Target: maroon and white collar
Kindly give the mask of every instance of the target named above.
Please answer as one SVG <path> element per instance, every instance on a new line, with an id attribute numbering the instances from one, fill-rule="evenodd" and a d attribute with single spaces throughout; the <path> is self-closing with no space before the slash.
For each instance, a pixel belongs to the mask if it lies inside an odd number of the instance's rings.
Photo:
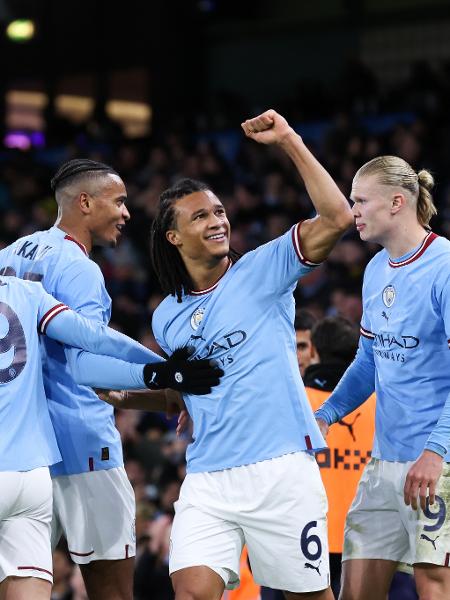
<path id="1" fill-rule="evenodd" d="M 226 270 L 218 279 L 213 285 L 206 289 L 197 291 L 192 291 L 191 290 L 190 295 L 196 296 L 203 295 L 209 293 L 215 289 L 218 285 L 221 280 L 231 267 L 233 263 L 231 259 L 229 259 L 229 261 L 228 266 Z"/>
<path id="2" fill-rule="evenodd" d="M 88 256 L 88 253 L 86 247 L 82 243 L 78 241 L 74 238 L 68 234 L 67 233 L 64 237 L 64 239 L 68 240 L 74 243 L 83 251 L 86 256 Z"/>
<path id="3" fill-rule="evenodd" d="M 394 261 L 389 258 L 389 266 L 393 268 L 398 268 L 409 264 L 420 258 L 425 251 L 429 246 L 438 236 L 438 235 L 432 232 L 429 232 L 415 252 L 408 258 L 404 260 L 400 261 Z"/>

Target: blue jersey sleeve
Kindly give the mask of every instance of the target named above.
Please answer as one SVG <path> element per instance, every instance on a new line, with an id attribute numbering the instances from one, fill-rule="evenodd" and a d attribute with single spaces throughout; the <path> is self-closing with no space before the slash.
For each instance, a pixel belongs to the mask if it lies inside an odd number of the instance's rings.
<path id="1" fill-rule="evenodd" d="M 249 274 L 249 278 L 255 278 L 255 287 L 259 294 L 268 293 L 272 295 L 278 295 L 286 291 L 292 291 L 295 287 L 298 280 L 319 265 L 310 261 L 303 255 L 301 243 L 301 223 L 297 223 L 285 234 L 261 246 L 242 258 L 252 261 L 252 270 Z"/>
<path id="2" fill-rule="evenodd" d="M 367 310 L 363 310 L 360 332 L 359 346 L 354 360 L 348 368 L 333 392 L 326 401 L 315 413 L 316 418 L 320 418 L 330 425 L 345 417 L 368 399 L 375 389 L 375 382 L 376 370 L 373 353 L 373 346 L 374 334 L 371 330 L 366 314 Z M 363 286 L 363 300 L 365 297 L 365 283 L 369 267 L 365 271 Z"/>
<path id="3" fill-rule="evenodd" d="M 443 409 L 439 418 L 424 447 L 444 457 L 450 449 L 450 391 L 446 399 Z M 444 326 L 450 353 L 450 275 L 447 261 L 441 271 L 433 290 L 434 294 L 434 303 L 437 311 L 441 316 L 444 322 Z M 442 365 L 437 365 L 437 369 L 446 368 Z"/>
<path id="4" fill-rule="evenodd" d="M 165 305 L 163 304 L 158 307 L 157 311 L 154 312 L 152 320 L 152 329 L 155 339 L 162 350 L 164 352 L 169 356 L 172 354 L 172 350 L 169 347 L 164 337 L 164 325 L 167 321 L 164 315 L 164 311 Z"/>
<path id="5" fill-rule="evenodd" d="M 372 348 L 372 340 L 362 333 L 360 338 L 359 347 L 355 358 L 330 396 L 326 401 L 315 413 L 316 418 L 320 418 L 330 425 L 340 420 L 357 408 L 368 399 L 375 389 L 375 367 Z"/>
<path id="6" fill-rule="evenodd" d="M 37 320 L 37 328 L 40 333 L 45 333 L 47 326 L 54 317 L 60 313 L 68 310 L 68 306 L 64 303 L 59 301 L 45 291 L 41 283 L 36 282 L 17 280 L 27 287 L 30 293 L 37 295 L 39 299 L 38 303 Z"/>
<path id="7" fill-rule="evenodd" d="M 90 354 L 77 352 L 75 348 L 71 348 L 67 354 L 72 373 L 76 382 L 81 385 L 114 389 L 122 388 L 131 389 L 139 389 L 145 387 L 143 376 L 143 363 L 150 362 L 162 362 L 163 359 L 131 339 L 103 324 L 86 319 L 71 311 L 64 311 L 65 305 L 57 304 L 47 315 L 46 319 L 42 324 L 41 332 L 56 340 L 69 345 L 88 350 Z M 141 360 L 141 364 L 135 363 L 136 358 Z"/>
<path id="8" fill-rule="evenodd" d="M 66 304 L 73 310 L 90 319 L 105 322 L 109 322 L 111 301 L 104 284 L 103 276 L 97 264 L 90 260 L 79 259 L 73 261 L 62 270 L 56 283 L 57 295 L 58 299 Z"/>
<path id="9" fill-rule="evenodd" d="M 140 344 L 123 335 L 114 347 L 110 346 L 108 350 L 93 350 L 85 345 L 66 343 L 65 353 L 74 379 L 79 385 L 87 385 L 93 387 L 102 387 L 106 389 L 117 389 L 121 388 L 136 389 L 145 387 L 141 376 L 138 381 L 134 375 L 130 376 L 130 367 L 127 361 L 143 364 L 150 362 L 161 362 L 162 358 Z M 98 266 L 91 261 L 81 259 L 71 263 L 61 274 L 57 283 L 58 297 L 81 315 L 95 322 L 95 326 L 101 328 L 108 322 L 110 314 L 110 299 L 105 288 L 102 274 Z"/>

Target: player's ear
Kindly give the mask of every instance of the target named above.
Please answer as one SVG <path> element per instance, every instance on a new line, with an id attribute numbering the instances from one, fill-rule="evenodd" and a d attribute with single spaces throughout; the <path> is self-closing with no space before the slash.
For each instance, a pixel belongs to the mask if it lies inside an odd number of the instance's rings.
<path id="1" fill-rule="evenodd" d="M 400 193 L 397 193 L 392 196 L 391 201 L 391 214 L 396 214 L 406 203 L 406 199 L 404 195 Z"/>
<path id="2" fill-rule="evenodd" d="M 77 203 L 82 213 L 87 214 L 91 213 L 90 198 L 89 194 L 82 192 L 78 195 L 77 202 Z"/>
<path id="3" fill-rule="evenodd" d="M 167 239 L 169 243 L 173 244 L 175 246 L 179 246 L 181 242 L 179 237 L 179 233 L 175 230 L 168 230 L 166 233 L 166 239 Z"/>

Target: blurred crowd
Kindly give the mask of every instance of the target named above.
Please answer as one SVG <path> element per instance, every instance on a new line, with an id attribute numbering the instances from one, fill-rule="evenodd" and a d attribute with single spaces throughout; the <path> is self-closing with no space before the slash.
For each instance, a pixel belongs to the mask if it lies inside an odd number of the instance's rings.
<path id="1" fill-rule="evenodd" d="M 224 203 L 232 228 L 232 247 L 243 253 L 283 233 L 295 222 L 313 216 L 312 205 L 292 163 L 277 148 L 259 145 L 240 134 L 240 122 L 267 107 L 248 107 L 236 97 L 222 102 L 217 102 L 217 113 L 196 115 L 187 125 L 179 118 L 147 139 L 129 140 L 122 135 L 120 128 L 98 112 L 87 122 L 77 126 L 50 115 L 43 147 L 26 150 L 0 147 L 0 248 L 29 232 L 50 227 L 56 218 L 56 206 L 48 184 L 58 165 L 73 157 L 86 157 L 113 165 L 127 184 L 130 221 L 117 249 L 96 249 L 91 256 L 100 264 L 113 302 L 112 325 L 158 351 L 151 329 L 152 312 L 163 298 L 150 264 L 148 248 L 149 232 L 161 192 L 178 178 L 189 177 L 206 181 Z M 417 168 L 430 169 L 437 179 L 435 198 L 439 213 L 433 224 L 434 232 L 450 237 L 450 112 L 450 66 L 413 65 L 409 79 L 398 88 L 382 89 L 373 74 L 360 63 L 351 63 L 335 90 L 326 90 L 320 83 L 307 82 L 294 97 L 274 107 L 286 117 L 337 181 L 344 194 L 349 197 L 353 175 L 364 162 L 380 154 L 398 154 Z M 136 600 L 165 600 L 173 597 L 167 571 L 170 526 L 175 502 L 185 473 L 185 450 L 189 437 L 177 438 L 174 432 L 175 423 L 163 415 L 133 411 L 117 411 L 117 425 L 123 441 L 126 470 L 137 495 L 137 537 Z M 297 305 L 312 312 L 317 318 L 339 314 L 358 324 L 361 316 L 361 283 L 365 265 L 378 247 L 360 242 L 355 231 L 347 233 L 325 264 L 303 279 L 295 294 Z M 85 599 L 81 579 L 62 546 L 55 555 L 55 583 L 53 599 Z"/>

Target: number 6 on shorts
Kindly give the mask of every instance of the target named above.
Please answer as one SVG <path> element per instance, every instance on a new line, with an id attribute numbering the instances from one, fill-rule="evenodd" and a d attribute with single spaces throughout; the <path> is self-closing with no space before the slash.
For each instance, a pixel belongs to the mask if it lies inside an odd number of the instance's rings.
<path id="1" fill-rule="evenodd" d="M 301 534 L 300 540 L 300 544 L 303 555 L 304 554 L 305 558 L 311 561 L 314 561 L 320 558 L 322 554 L 322 544 L 320 538 L 315 533 L 309 534 L 310 530 L 317 527 L 317 521 L 309 521 L 304 527 Z"/>

